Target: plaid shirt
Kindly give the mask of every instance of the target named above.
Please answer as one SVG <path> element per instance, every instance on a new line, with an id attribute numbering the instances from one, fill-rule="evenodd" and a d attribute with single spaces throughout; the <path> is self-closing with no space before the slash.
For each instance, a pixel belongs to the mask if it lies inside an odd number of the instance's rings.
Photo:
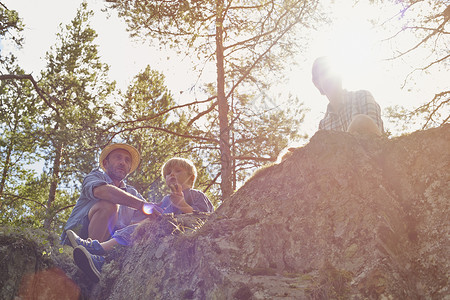
<path id="1" fill-rule="evenodd" d="M 343 105 L 338 112 L 332 111 L 330 104 L 328 104 L 326 113 L 324 118 L 320 121 L 319 128 L 321 130 L 348 131 L 347 130 L 354 116 L 358 114 L 363 114 L 367 115 L 373 119 L 375 123 L 383 133 L 383 122 L 381 119 L 381 112 L 380 107 L 376 102 L 370 92 L 365 90 L 355 91 L 351 92 L 344 90 L 344 98 Z"/>

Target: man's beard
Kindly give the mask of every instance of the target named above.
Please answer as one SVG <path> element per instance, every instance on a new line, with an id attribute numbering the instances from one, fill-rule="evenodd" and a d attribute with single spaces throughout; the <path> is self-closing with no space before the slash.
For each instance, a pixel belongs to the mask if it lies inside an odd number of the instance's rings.
<path id="1" fill-rule="evenodd" d="M 126 178 L 127 174 L 126 171 L 122 170 L 117 170 L 117 168 L 112 170 L 107 174 L 109 175 L 111 179 L 119 181 L 121 181 Z"/>

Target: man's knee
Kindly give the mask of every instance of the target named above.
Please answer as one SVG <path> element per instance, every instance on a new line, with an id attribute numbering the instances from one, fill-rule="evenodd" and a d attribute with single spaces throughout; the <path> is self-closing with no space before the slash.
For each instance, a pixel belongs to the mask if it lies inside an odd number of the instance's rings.
<path id="1" fill-rule="evenodd" d="M 98 201 L 94 206 L 93 205 L 89 212 L 89 220 L 90 218 L 91 220 L 94 215 L 108 216 L 112 216 L 118 213 L 118 205 L 108 201 L 100 200 L 102 201 Z"/>
<path id="2" fill-rule="evenodd" d="M 109 239 L 112 231 L 116 224 L 118 216 L 118 205 L 107 201 L 99 201 L 90 209 L 89 214 L 88 237 L 103 242 Z"/>
<path id="3" fill-rule="evenodd" d="M 349 124 L 348 132 L 353 133 L 372 133 L 380 136 L 382 134 L 381 131 L 377 125 L 374 120 L 367 115 L 363 114 L 359 114 L 354 116 L 350 125 Z"/>

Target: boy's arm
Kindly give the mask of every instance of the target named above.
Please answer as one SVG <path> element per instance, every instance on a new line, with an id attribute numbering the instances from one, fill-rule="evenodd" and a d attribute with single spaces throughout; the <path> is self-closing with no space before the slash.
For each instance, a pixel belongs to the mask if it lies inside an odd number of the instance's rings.
<path id="1" fill-rule="evenodd" d="M 190 190 L 191 201 L 193 209 L 197 211 L 210 213 L 214 211 L 214 207 L 211 202 L 208 198 L 203 192 L 196 190 Z"/>

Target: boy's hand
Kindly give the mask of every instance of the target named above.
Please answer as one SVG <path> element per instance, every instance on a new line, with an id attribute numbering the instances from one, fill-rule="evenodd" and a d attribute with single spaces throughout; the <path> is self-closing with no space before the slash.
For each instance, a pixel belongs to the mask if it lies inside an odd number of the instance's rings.
<path id="1" fill-rule="evenodd" d="M 174 205 L 179 208 L 185 204 L 186 204 L 183 193 L 182 192 L 181 186 L 177 183 L 172 183 L 174 184 L 170 184 L 169 186 L 172 192 L 170 196 L 170 199 L 173 204 Z"/>
<path id="2" fill-rule="evenodd" d="M 171 189 L 172 193 L 172 194 L 176 194 L 183 195 L 182 192 L 182 186 L 177 183 L 176 178 L 172 178 L 169 183 L 169 188 Z"/>
<path id="3" fill-rule="evenodd" d="M 193 210 L 191 206 L 185 201 L 184 196 L 182 191 L 182 187 L 181 185 L 177 183 L 176 178 L 171 178 L 168 184 L 172 192 L 170 196 L 170 199 L 173 205 L 179 209 L 184 213 L 191 213 Z"/>

